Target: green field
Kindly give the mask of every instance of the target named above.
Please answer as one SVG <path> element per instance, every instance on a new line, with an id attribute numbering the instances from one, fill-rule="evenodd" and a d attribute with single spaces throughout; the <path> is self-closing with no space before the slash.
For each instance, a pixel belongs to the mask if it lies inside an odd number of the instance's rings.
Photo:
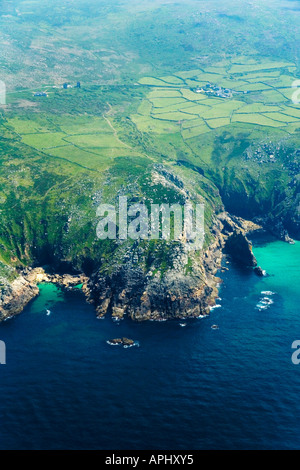
<path id="1" fill-rule="evenodd" d="M 286 115 L 295 117 L 299 119 L 300 119 L 300 109 L 298 108 L 293 108 L 289 106 L 290 107 L 287 107 L 283 108 L 283 114 L 287 114 Z"/>
<path id="2" fill-rule="evenodd" d="M 109 121 L 103 118 L 84 116 L 61 116 L 53 115 L 47 129 L 43 124 L 47 123 L 46 116 L 40 114 L 36 116 L 27 116 L 22 118 L 13 118 L 7 121 L 7 127 L 14 130 L 20 137 L 22 142 L 29 147 L 35 150 L 41 150 L 44 154 L 72 162 L 85 168 L 101 171 L 109 166 L 115 158 L 126 156 L 138 156 L 139 153 L 123 142 L 116 136 L 113 128 L 109 125 Z M 159 126 L 156 120 L 153 120 L 155 124 L 155 129 L 157 132 Z M 167 124 L 165 131 L 170 131 L 170 125 Z M 52 131 L 56 128 L 56 132 Z"/>
<path id="3" fill-rule="evenodd" d="M 230 125 L 231 121 L 229 117 L 225 118 L 207 119 L 206 121 L 208 126 L 213 129 L 221 127 Z"/>
<path id="4" fill-rule="evenodd" d="M 114 106 L 99 115 L 81 113 L 75 116 L 67 113 L 55 112 L 50 115 L 46 113 L 30 113 L 25 110 L 17 115 L 13 114 L 7 121 L 3 130 L 15 132 L 23 144 L 50 157 L 69 162 L 99 172 L 109 168 L 117 159 L 138 157 L 144 153 L 147 135 L 154 139 L 153 143 L 159 154 L 172 155 L 175 148 L 177 153 L 190 154 L 189 158 L 194 158 L 190 152 L 200 152 L 202 161 L 211 162 L 215 151 L 213 145 L 207 140 L 210 135 L 215 139 L 223 129 L 235 136 L 240 132 L 248 132 L 252 125 L 256 133 L 258 128 L 294 135 L 298 131 L 300 120 L 300 110 L 289 101 L 295 89 L 281 88 L 289 81 L 293 82 L 296 77 L 286 73 L 291 63 L 257 62 L 249 59 L 251 64 L 244 58 L 245 63 L 231 64 L 228 60 L 202 70 L 180 71 L 173 75 L 141 78 L 136 89 L 143 88 L 142 97 L 136 101 L 126 118 L 131 127 L 124 133 L 119 121 L 114 118 L 115 112 L 119 113 L 117 100 Z M 211 94 L 197 92 L 197 88 L 209 82 L 216 87 L 226 87 L 233 91 L 232 96 L 225 98 Z M 27 186 L 33 183 L 30 178 L 23 178 L 23 185 Z M 47 106 L 53 102 L 54 97 L 42 102 Z M 146 143 L 147 153 L 152 151 Z M 130 141 L 135 134 L 135 141 Z M 185 142 L 190 146 L 187 150 Z M 267 84 L 272 83 L 272 88 Z"/>
<path id="5" fill-rule="evenodd" d="M 56 147 L 61 146 L 68 145 L 68 141 L 64 140 L 66 136 L 65 134 L 58 132 L 56 133 L 48 133 L 42 134 L 44 133 L 26 135 L 22 135 L 22 141 L 26 144 L 36 149 L 44 149 Z"/>
<path id="6" fill-rule="evenodd" d="M 177 72 L 175 77 L 170 76 L 161 78 L 146 77 L 140 80 L 141 84 L 147 85 L 153 89 L 148 92 L 148 101 L 141 105 L 138 111 L 141 117 L 133 116 L 132 121 L 140 131 L 159 134 L 168 133 L 168 127 L 164 125 L 155 126 L 154 121 L 158 119 L 172 123 L 176 121 L 180 122 L 182 129 L 182 137 L 185 139 L 199 135 L 209 128 L 211 132 L 221 127 L 228 127 L 232 123 L 244 123 L 273 128 L 281 127 L 286 132 L 295 133 L 294 124 L 300 116 L 297 110 L 291 107 L 291 100 L 293 89 L 285 87 L 297 78 L 291 73 L 296 69 L 290 62 L 277 61 L 264 61 L 256 62 L 252 59 L 242 58 L 239 63 L 232 63 L 223 61 L 220 65 L 208 67 L 204 70 L 196 69 L 189 71 Z M 232 96 L 228 98 L 217 96 L 215 92 L 209 94 L 205 92 L 205 86 L 209 82 L 210 86 L 226 88 L 232 90 Z M 158 80 L 164 80 L 177 89 L 157 88 Z M 176 127 L 171 126 L 172 133 L 176 132 Z M 204 91 L 198 92 L 196 91 L 204 86 Z M 198 128 L 193 131 L 189 130 L 193 127 Z M 291 75 L 287 75 L 286 70 L 290 71 Z"/>
<path id="7" fill-rule="evenodd" d="M 186 129 L 185 128 L 182 132 L 182 137 L 186 140 L 202 135 L 210 131 L 209 127 L 205 124 L 202 125 Z"/>
<path id="8" fill-rule="evenodd" d="M 87 148 L 91 148 L 95 147 L 100 148 L 124 148 L 126 145 L 119 140 L 112 134 L 86 134 L 82 135 L 77 135 L 66 137 L 66 141 L 72 144 L 77 147 Z"/>
<path id="9" fill-rule="evenodd" d="M 284 123 L 276 121 L 275 121 L 266 116 L 269 116 L 267 115 L 262 115 L 257 113 L 255 114 L 235 114 L 232 118 L 232 122 L 240 122 L 249 123 L 261 126 L 278 127 L 282 127 Z"/>
<path id="10" fill-rule="evenodd" d="M 148 100 L 151 101 L 151 102 L 154 108 L 168 108 L 175 105 L 178 107 L 175 109 L 180 109 L 180 105 L 183 104 L 185 104 L 185 100 L 182 98 L 171 98 L 165 97 L 167 98 L 153 98 Z"/>
<path id="11" fill-rule="evenodd" d="M 298 10 L 291 9 L 293 2 L 286 2 L 284 9 L 278 8 L 277 1 L 242 2 L 231 0 L 225 2 L 188 0 L 180 2 L 165 0 L 94 0 L 63 3 L 57 0 L 12 0 L 1 5 L 0 23 L 2 56 L 1 78 L 7 85 L 7 106 L 0 106 L 0 209 L 1 213 L 0 258 L 19 267 L 34 262 L 48 263 L 48 254 L 66 263 L 68 269 L 80 270 L 98 260 L 110 267 L 112 244 L 99 248 L 95 242 L 95 210 L 100 201 L 114 203 L 118 193 L 127 194 L 132 198 L 166 201 L 179 196 L 176 187 L 182 177 L 186 190 L 207 201 L 209 225 L 215 215 L 224 210 L 248 218 L 271 214 L 270 220 L 294 223 L 297 199 L 294 195 L 299 180 L 297 163 L 299 144 L 300 110 L 291 100 L 296 90 L 291 84 L 300 77 L 298 53 Z M 47 91 L 48 97 L 35 96 L 40 91 Z M 208 228 L 208 243 L 215 238 Z M 172 173 L 170 180 L 164 175 Z"/>

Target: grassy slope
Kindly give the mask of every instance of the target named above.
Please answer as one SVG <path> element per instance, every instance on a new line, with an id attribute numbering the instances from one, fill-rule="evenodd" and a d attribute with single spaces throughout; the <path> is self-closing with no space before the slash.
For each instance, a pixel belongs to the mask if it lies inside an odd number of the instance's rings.
<path id="1" fill-rule="evenodd" d="M 177 201 L 179 192 L 152 183 L 153 164 L 162 163 L 207 201 L 207 228 L 212 224 L 212 214 L 221 209 L 218 187 L 228 208 L 249 217 L 276 209 L 284 198 L 293 199 L 298 162 L 294 152 L 299 145 L 298 108 L 291 104 L 289 84 L 298 74 L 295 59 L 296 36 L 290 22 L 297 24 L 297 15 L 286 10 L 285 15 L 265 1 L 258 11 L 234 1 L 223 6 L 210 2 L 200 9 L 194 1 L 185 2 L 185 8 L 162 1 L 121 3 L 89 1 L 89 8 L 77 1 L 68 13 L 61 9 L 60 2 L 39 2 L 39 7 L 21 1 L 3 6 L 0 20 L 4 42 L 5 65 L 3 79 L 9 84 L 8 107 L 2 110 L 0 160 L 0 244 L 0 261 L 15 266 L 30 264 L 34 261 L 41 263 L 59 263 L 61 268 L 93 269 L 95 265 L 109 260 L 118 247 L 113 243 L 101 243 L 95 239 L 96 209 L 100 201 L 115 202 L 118 194 L 126 192 L 132 197 Z M 245 160 L 245 153 L 250 146 L 259 146 L 268 140 L 280 146 L 275 163 Z M 241 91 L 250 90 L 249 94 L 237 94 L 230 100 L 204 96 L 192 91 L 208 82 Z M 61 90 L 52 87 L 67 81 L 74 83 L 82 80 L 82 89 Z M 49 98 L 34 98 L 32 91 L 48 90 Z M 25 59 L 19 66 L 20 53 Z M 229 34 L 233 27 L 236 35 Z M 235 15 L 230 14 L 234 5 Z"/>

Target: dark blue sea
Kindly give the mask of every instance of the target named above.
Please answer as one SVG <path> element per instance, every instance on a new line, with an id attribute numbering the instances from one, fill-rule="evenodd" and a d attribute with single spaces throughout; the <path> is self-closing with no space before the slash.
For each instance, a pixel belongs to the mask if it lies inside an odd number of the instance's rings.
<path id="1" fill-rule="evenodd" d="M 0 365 L 1 396 L 0 401 L 0 449 L 98 449 L 121 450 L 270 449 L 300 449 L 300 367 L 291 362 L 293 340 L 300 340 L 299 289 L 299 264 L 300 242 L 293 246 L 279 242 L 256 245 L 255 253 L 260 263 L 271 277 L 261 279 L 251 273 L 228 264 L 230 270 L 220 275 L 223 280 L 220 290 L 220 300 L 209 318 L 190 321 L 184 328 L 177 322 L 136 324 L 126 319 L 118 325 L 109 319 L 97 320 L 92 306 L 86 304 L 81 292 L 65 294 L 52 285 L 41 286 L 41 295 L 29 305 L 21 315 L 0 325 L 0 338 L 7 345 L 7 365 Z M 108 345 L 106 340 L 124 335 L 137 341 L 139 346 L 126 349 Z"/>

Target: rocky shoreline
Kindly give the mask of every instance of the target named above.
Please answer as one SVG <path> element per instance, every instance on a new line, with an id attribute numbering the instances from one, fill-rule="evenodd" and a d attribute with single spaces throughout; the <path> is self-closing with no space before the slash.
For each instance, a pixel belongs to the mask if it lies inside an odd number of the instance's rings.
<path id="1" fill-rule="evenodd" d="M 19 276 L 13 281 L 5 286 L 0 293 L 0 321 L 3 321 L 21 313 L 31 300 L 32 300 L 39 295 L 39 291 L 38 284 L 44 282 L 56 284 L 67 290 L 70 290 L 82 283 L 83 287 L 87 285 L 88 279 L 85 275 L 82 274 L 73 276 L 68 274 L 64 275 L 49 274 L 42 268 L 27 268 L 21 272 Z"/>
<path id="2" fill-rule="evenodd" d="M 211 307 L 215 305 L 219 295 L 218 286 L 221 281 L 216 275 L 222 264 L 224 254 L 228 255 L 235 261 L 242 265 L 257 269 L 257 263 L 252 252 L 252 247 L 246 235 L 252 231 L 261 230 L 260 226 L 237 217 L 233 217 L 224 212 L 217 217 L 213 231 L 214 239 L 209 248 L 198 257 L 193 253 L 189 252 L 184 242 L 175 244 L 170 250 L 170 262 L 172 268 L 163 273 L 159 270 L 155 270 L 153 265 L 143 268 L 145 254 L 139 243 L 134 244 L 132 248 L 125 253 L 122 261 L 110 272 L 100 270 L 92 274 L 89 278 L 84 274 L 68 275 L 47 274 L 43 268 L 29 268 L 22 271 L 19 276 L 3 290 L 0 296 L 0 321 L 21 313 L 27 304 L 39 294 L 38 284 L 44 282 L 54 283 L 67 290 L 71 290 L 78 285 L 82 285 L 82 289 L 88 302 L 94 305 L 98 319 L 110 314 L 114 320 L 122 320 L 126 314 L 133 320 L 138 321 L 194 318 L 209 315 Z M 192 269 L 190 266 L 192 258 Z"/>

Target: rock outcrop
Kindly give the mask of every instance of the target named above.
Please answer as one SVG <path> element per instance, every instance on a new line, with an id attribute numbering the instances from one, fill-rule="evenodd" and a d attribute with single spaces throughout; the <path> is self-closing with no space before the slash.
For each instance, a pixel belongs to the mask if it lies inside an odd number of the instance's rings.
<path id="1" fill-rule="evenodd" d="M 81 274 L 79 275 L 54 275 L 46 273 L 43 268 L 29 269 L 24 270 L 15 280 L 0 289 L 0 321 L 1 321 L 21 313 L 29 302 L 39 295 L 38 283 L 47 282 L 51 282 L 61 286 L 63 289 L 71 289 L 80 284 L 84 287 L 87 283 L 87 277 Z"/>
<path id="2" fill-rule="evenodd" d="M 172 268 L 163 273 L 153 266 L 145 269 L 144 260 L 145 253 L 138 247 L 127 253 L 121 263 L 116 266 L 111 272 L 100 270 L 91 277 L 88 286 L 89 292 L 88 299 L 94 303 L 99 317 L 111 314 L 113 318 L 122 319 L 126 313 L 133 319 L 138 321 L 188 317 L 195 317 L 209 313 L 209 302 L 213 302 L 214 289 L 212 280 L 208 282 L 206 278 L 204 267 L 198 263 L 194 264 L 192 273 L 186 274 L 186 267 L 188 263 L 188 257 L 182 245 L 178 245 L 172 252 Z"/>
<path id="3" fill-rule="evenodd" d="M 255 274 L 259 277 L 265 277 L 267 276 L 267 272 L 264 270 L 259 266 L 255 267 L 254 270 Z"/>
<path id="4" fill-rule="evenodd" d="M 46 273 L 43 268 L 37 268 L 33 269 L 28 269 L 23 271 L 23 275 L 32 283 L 41 283 L 43 282 L 56 284 L 66 290 L 71 290 L 75 287 L 79 285 L 83 285 L 83 289 L 86 284 L 87 284 L 88 280 L 87 276 L 83 274 L 72 275 L 68 274 L 58 275 L 60 274 L 52 274 Z"/>
<path id="5" fill-rule="evenodd" d="M 247 236 L 248 233 L 261 230 L 261 226 L 237 217 L 231 217 L 226 213 L 219 215 L 219 218 L 223 226 L 222 232 L 224 237 L 224 252 L 229 255 L 230 255 L 231 259 L 241 266 L 248 267 L 257 267 L 257 261 L 252 250 L 252 245 Z"/>
<path id="6" fill-rule="evenodd" d="M 131 347 L 135 345 L 135 341 L 131 339 L 129 339 L 125 337 L 121 338 L 119 338 L 113 339 L 108 341 L 108 344 L 115 346 Z"/>
<path id="7" fill-rule="evenodd" d="M 218 285 L 220 281 L 216 274 L 221 265 L 224 250 L 232 256 L 240 265 L 253 267 L 257 265 L 250 243 L 246 236 L 247 232 L 260 229 L 257 225 L 237 217 L 231 218 L 227 213 L 223 213 L 216 219 L 214 228 L 212 232 L 214 237 L 209 247 L 200 254 L 189 251 L 188 244 L 181 242 L 170 244 L 164 248 L 168 251 L 168 268 L 163 272 L 160 266 L 156 266 L 157 256 L 155 252 L 150 257 L 142 245 L 137 243 L 130 248 L 117 263 L 113 259 L 109 268 L 100 269 L 91 276 L 86 289 L 88 300 L 95 305 L 99 319 L 108 314 L 118 321 L 126 315 L 137 321 L 181 318 L 193 318 L 209 314 L 211 306 L 215 305 L 215 301 L 218 296 Z"/>
<path id="8" fill-rule="evenodd" d="M 247 267 L 253 267 L 257 266 L 257 262 L 255 257 L 252 251 L 252 247 L 249 241 L 245 235 L 241 232 L 235 232 L 227 238 L 225 245 L 225 249 L 226 253 L 230 255 L 232 259 L 240 265 Z"/>
<path id="9" fill-rule="evenodd" d="M 1 321 L 18 314 L 22 312 L 26 305 L 39 294 L 39 290 L 37 286 L 30 281 L 25 277 L 21 275 L 10 284 L 4 287 L 0 292 L 0 321 Z"/>
<path id="10" fill-rule="evenodd" d="M 221 281 L 216 275 L 221 266 L 224 251 L 229 254 L 235 261 L 244 266 L 255 267 L 257 263 L 252 252 L 252 247 L 246 235 L 249 231 L 258 230 L 259 226 L 237 217 L 232 217 L 223 212 L 216 218 L 211 234 L 211 242 L 204 251 L 193 251 L 187 241 L 170 242 L 156 241 L 150 250 L 148 245 L 137 241 L 130 245 L 120 245 L 120 250 L 107 262 L 89 277 L 82 274 L 74 275 L 47 274 L 43 268 L 25 269 L 17 279 L 0 292 L 0 320 L 19 313 L 39 292 L 37 283 L 50 282 L 60 285 L 64 289 L 70 290 L 81 284 L 88 301 L 94 305 L 99 318 L 109 314 L 116 320 L 122 320 L 126 314 L 135 321 L 193 318 L 209 314 L 210 307 L 214 306 L 218 295 L 218 285 Z"/>

